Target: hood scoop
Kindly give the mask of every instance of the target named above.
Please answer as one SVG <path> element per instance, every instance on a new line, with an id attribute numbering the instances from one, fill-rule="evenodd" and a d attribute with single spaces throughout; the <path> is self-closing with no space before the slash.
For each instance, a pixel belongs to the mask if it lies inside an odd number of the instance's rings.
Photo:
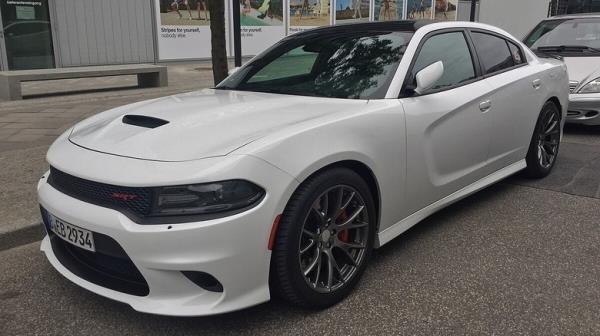
<path id="1" fill-rule="evenodd" d="M 164 125 L 169 123 L 169 121 L 163 119 L 152 117 L 140 115 L 126 115 L 122 117 L 122 122 L 126 124 L 147 128 L 156 128 Z"/>

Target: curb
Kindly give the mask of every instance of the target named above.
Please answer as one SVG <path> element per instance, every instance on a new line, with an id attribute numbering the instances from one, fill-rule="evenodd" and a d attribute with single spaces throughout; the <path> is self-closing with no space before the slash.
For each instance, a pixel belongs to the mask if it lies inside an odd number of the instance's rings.
<path id="1" fill-rule="evenodd" d="M 38 222 L 38 224 L 29 225 L 25 227 L 12 231 L 0 234 L 0 251 L 6 250 L 31 243 L 41 240 L 45 234 L 45 230 L 42 224 Z"/>

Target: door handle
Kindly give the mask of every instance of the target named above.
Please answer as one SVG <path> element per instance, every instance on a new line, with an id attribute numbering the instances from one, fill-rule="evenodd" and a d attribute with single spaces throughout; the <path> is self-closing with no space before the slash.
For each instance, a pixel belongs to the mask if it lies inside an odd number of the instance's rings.
<path id="1" fill-rule="evenodd" d="M 538 89 L 540 88 L 542 83 L 541 80 L 542 79 L 537 79 L 532 82 L 532 84 L 533 88 L 537 90 Z"/>
<path id="2" fill-rule="evenodd" d="M 491 101 L 489 100 L 488 100 L 481 102 L 479 105 L 480 110 L 485 113 L 485 112 L 489 111 L 492 105 Z"/>

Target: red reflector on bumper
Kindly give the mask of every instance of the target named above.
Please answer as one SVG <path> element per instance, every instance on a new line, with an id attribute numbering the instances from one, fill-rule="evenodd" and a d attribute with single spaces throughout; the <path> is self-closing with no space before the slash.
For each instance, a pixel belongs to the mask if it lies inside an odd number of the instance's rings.
<path id="1" fill-rule="evenodd" d="M 277 229 L 281 218 L 281 214 L 277 215 L 273 222 L 272 227 L 269 238 L 268 245 L 268 250 L 272 250 L 274 245 L 275 239 L 277 233 Z"/>

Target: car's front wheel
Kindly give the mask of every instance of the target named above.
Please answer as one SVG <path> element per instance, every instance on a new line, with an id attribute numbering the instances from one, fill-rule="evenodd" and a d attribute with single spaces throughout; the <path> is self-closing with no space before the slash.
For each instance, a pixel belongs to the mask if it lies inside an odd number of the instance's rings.
<path id="1" fill-rule="evenodd" d="M 283 299 L 306 308 L 323 308 L 333 305 L 345 298 L 356 284 L 364 271 L 372 250 L 375 232 L 375 209 L 373 199 L 368 186 L 360 176 L 351 170 L 344 168 L 335 168 L 315 175 L 303 183 L 295 193 L 287 205 L 280 222 L 273 250 L 271 276 L 271 284 Z"/>
<path id="2" fill-rule="evenodd" d="M 555 103 L 548 101 L 543 107 L 538 119 L 526 158 L 527 166 L 524 173 L 531 178 L 541 178 L 547 176 L 551 171 L 555 164 L 558 154 L 560 144 L 561 128 L 561 114 L 560 110 Z"/>

